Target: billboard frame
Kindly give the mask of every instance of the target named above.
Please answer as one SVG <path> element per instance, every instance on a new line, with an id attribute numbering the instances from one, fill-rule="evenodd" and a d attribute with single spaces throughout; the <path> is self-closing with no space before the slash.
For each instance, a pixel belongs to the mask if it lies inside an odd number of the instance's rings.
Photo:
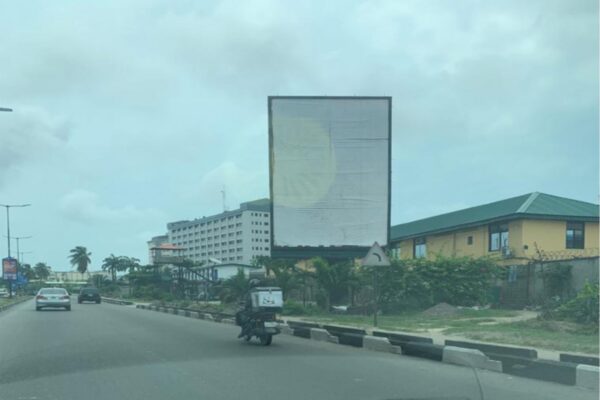
<path id="1" fill-rule="evenodd" d="M 383 100 L 387 101 L 388 109 L 388 177 L 387 224 L 386 230 L 387 236 L 385 248 L 390 244 L 391 216 L 391 193 L 392 187 L 391 183 L 392 143 L 392 96 L 310 96 L 300 95 L 298 96 L 268 96 L 268 129 L 269 151 L 269 183 L 270 205 L 270 245 L 272 258 L 306 259 L 319 256 L 324 258 L 333 259 L 362 258 L 372 246 L 275 246 L 274 235 L 274 208 L 273 185 L 273 166 L 274 160 L 273 143 L 272 108 L 273 100 Z"/>

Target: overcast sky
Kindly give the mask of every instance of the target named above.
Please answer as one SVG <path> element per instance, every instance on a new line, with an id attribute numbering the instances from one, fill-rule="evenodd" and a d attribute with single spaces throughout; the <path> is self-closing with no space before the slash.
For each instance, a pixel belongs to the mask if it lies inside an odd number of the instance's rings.
<path id="1" fill-rule="evenodd" d="M 97 269 L 108 254 L 135 256 L 147 262 L 147 239 L 166 231 L 166 222 L 221 212 L 221 189 L 225 187 L 230 210 L 245 201 L 268 196 L 267 95 L 393 95 L 392 223 L 399 223 L 535 191 L 598 203 L 598 4 L 596 0 L 488 1 L 171 1 L 0 1 L 0 106 L 15 108 L 13 113 L 0 113 L 0 203 L 31 202 L 33 207 L 11 211 L 12 235 L 35 237 L 21 242 L 25 262 L 45 261 L 56 270 L 71 270 L 66 256 L 72 247 L 83 244 L 92 252 L 92 269 Z M 0 236 L 0 254 L 6 254 L 6 238 Z M 0 229 L 4 235 L 5 217 L 0 213 Z"/>

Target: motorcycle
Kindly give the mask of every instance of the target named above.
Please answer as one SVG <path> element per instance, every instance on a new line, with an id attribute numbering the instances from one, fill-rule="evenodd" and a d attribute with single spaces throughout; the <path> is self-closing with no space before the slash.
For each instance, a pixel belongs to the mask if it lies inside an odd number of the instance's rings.
<path id="1" fill-rule="evenodd" d="M 239 311 L 236 315 L 236 324 L 242 328 L 242 330 L 238 337 L 249 341 L 255 336 L 260 340 L 261 344 L 267 346 L 272 343 L 272 337 L 282 332 L 276 319 L 276 313 L 281 311 L 283 306 L 282 293 L 280 288 L 274 287 L 254 287 L 248 294 L 244 309 Z"/>
<path id="2" fill-rule="evenodd" d="M 272 337 L 280 333 L 281 330 L 277 321 L 275 313 L 264 312 L 260 313 L 252 314 L 243 321 L 238 324 L 242 327 L 242 331 L 239 336 L 242 337 L 247 341 L 251 341 L 252 337 L 257 337 L 262 345 L 269 346 L 272 342 Z"/>

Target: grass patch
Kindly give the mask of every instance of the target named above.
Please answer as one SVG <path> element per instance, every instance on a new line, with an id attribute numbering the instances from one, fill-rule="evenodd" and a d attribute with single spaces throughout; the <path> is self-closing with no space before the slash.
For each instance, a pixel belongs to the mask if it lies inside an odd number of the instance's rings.
<path id="1" fill-rule="evenodd" d="M 459 335 L 476 340 L 535 347 L 553 350 L 578 352 L 592 354 L 599 354 L 599 337 L 597 332 L 591 327 L 570 322 L 533 320 L 520 321 L 509 323 L 502 323 L 494 325 L 476 325 L 467 327 L 456 326 L 446 329 L 443 333 Z"/>
<path id="2" fill-rule="evenodd" d="M 505 310 L 475 310 L 470 309 L 466 310 L 460 310 L 456 315 L 442 316 L 432 316 L 424 315 L 420 312 L 406 313 L 398 315 L 383 315 L 378 317 L 378 326 L 383 329 L 417 332 L 425 332 L 430 329 L 439 329 L 451 327 L 466 327 L 486 323 L 495 322 L 494 318 L 507 317 L 513 317 L 518 315 L 515 311 Z M 322 314 L 308 317 L 302 317 L 302 319 L 307 320 L 325 323 L 348 325 L 364 327 L 372 327 L 373 321 L 373 316 L 353 315 Z"/>
<path id="3" fill-rule="evenodd" d="M 8 305 L 23 300 L 23 297 L 13 297 L 12 299 L 10 298 L 0 298 L 0 306 Z"/>

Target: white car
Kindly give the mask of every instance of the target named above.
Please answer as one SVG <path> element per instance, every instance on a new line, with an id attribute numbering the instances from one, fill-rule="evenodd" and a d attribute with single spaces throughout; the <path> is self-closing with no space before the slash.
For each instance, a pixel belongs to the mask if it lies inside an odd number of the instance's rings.
<path id="1" fill-rule="evenodd" d="M 35 298 L 36 311 L 39 311 L 43 308 L 49 307 L 56 308 L 64 308 L 68 311 L 72 310 L 71 309 L 71 303 L 70 296 L 66 289 L 62 288 L 41 288 L 38 292 Z"/>
<path id="2" fill-rule="evenodd" d="M 4 289 L 5 288 L 0 288 L 0 298 L 5 298 L 9 297 L 9 293 L 8 290 Z"/>

